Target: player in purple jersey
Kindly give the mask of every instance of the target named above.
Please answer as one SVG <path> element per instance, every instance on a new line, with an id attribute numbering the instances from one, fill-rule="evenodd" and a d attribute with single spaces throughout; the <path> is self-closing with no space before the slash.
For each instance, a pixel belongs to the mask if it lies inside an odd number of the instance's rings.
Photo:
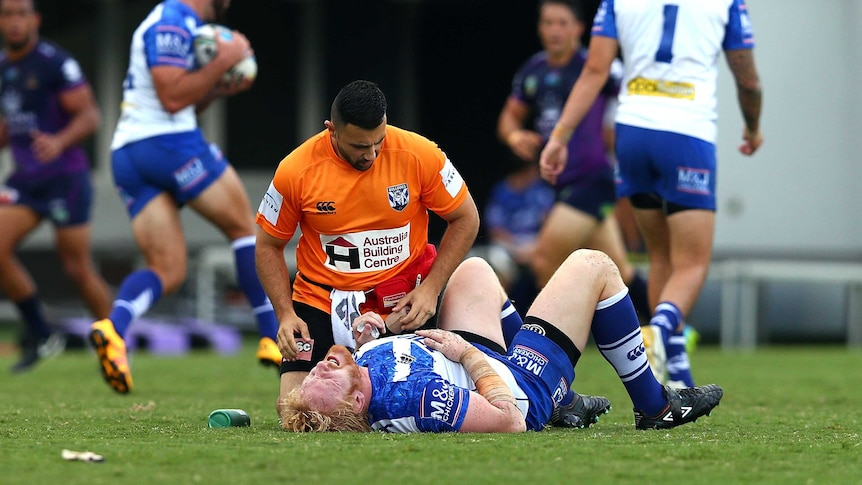
<path id="1" fill-rule="evenodd" d="M 551 182 L 556 190 L 557 200 L 547 217 L 538 236 L 531 264 L 539 289 L 545 284 L 558 266 L 574 250 L 585 246 L 601 250 L 614 260 L 630 290 L 637 311 L 645 319 L 650 313 L 646 283 L 628 258 L 624 241 L 613 211 L 616 201 L 613 167 L 608 155 L 613 133 L 604 122 L 606 110 L 615 99 L 618 89 L 618 79 L 607 82 L 569 143 L 569 157 L 563 171 Z M 539 5 L 538 34 L 544 49 L 526 61 L 513 77 L 512 90 L 499 116 L 497 129 L 499 138 L 519 157 L 529 163 L 537 163 L 540 149 L 548 139 L 566 100 L 586 61 L 586 51 L 579 40 L 585 29 L 580 5 L 571 0 L 542 0 Z"/>
<path id="2" fill-rule="evenodd" d="M 636 315 L 626 288 L 612 259 L 599 251 L 580 249 L 566 259 L 530 307 L 524 322 L 504 353 L 495 350 L 505 346 L 499 310 L 508 300 L 491 267 L 481 258 L 469 258 L 455 270 L 445 290 L 440 315 L 440 329 L 421 330 L 412 336 L 396 336 L 373 340 L 366 328 L 373 326 L 382 331 L 385 323 L 372 313 L 366 313 L 354 321 L 360 346 L 355 360 L 344 347 L 334 346 L 327 356 L 283 402 L 281 410 L 282 428 L 293 431 L 361 431 L 370 429 L 388 432 L 513 432 L 543 429 L 575 378 L 574 368 L 591 335 L 604 358 L 613 366 L 633 403 L 636 429 L 672 428 L 709 414 L 722 398 L 723 390 L 715 385 L 675 390 L 659 384 L 649 368 Z"/>
<path id="3" fill-rule="evenodd" d="M 603 0 L 594 19 L 588 60 L 541 155 L 541 170 L 551 176 L 560 172 L 565 163 L 568 139 L 588 114 L 594 100 L 605 85 L 614 60 L 620 52 L 624 63 L 624 80 L 616 117 L 616 151 L 619 161 L 618 194 L 629 197 L 646 245 L 650 263 L 649 292 L 654 314 L 644 332 L 651 364 L 659 379 L 675 385 L 691 386 L 694 382 L 685 346 L 684 320 L 694 306 L 703 285 L 711 262 L 716 209 L 717 65 L 723 51 L 736 85 L 738 103 L 744 119 L 742 154 L 751 156 L 763 142 L 760 126 L 762 92 L 753 54 L 754 38 L 745 0 L 677 0 L 671 3 L 657 0 Z"/>
<path id="4" fill-rule="evenodd" d="M 52 331 L 44 316 L 37 289 L 31 277 L 14 255 L 16 247 L 46 219 L 53 223 L 57 250 L 65 271 L 74 282 L 93 315 L 104 319 L 112 306 L 109 287 L 95 269 L 90 252 L 91 227 L 89 222 L 92 194 L 87 157 L 79 143 L 94 133 L 100 122 L 100 114 L 90 87 L 77 62 L 59 47 L 38 37 L 41 17 L 33 0 L 0 0 L 0 31 L 4 48 L 0 56 L 0 146 L 10 146 L 15 167 L 0 191 L 0 285 L 19 310 L 26 325 L 21 358 L 12 368 L 13 373 L 30 369 L 39 359 L 62 351 L 65 339 L 61 333 Z"/>

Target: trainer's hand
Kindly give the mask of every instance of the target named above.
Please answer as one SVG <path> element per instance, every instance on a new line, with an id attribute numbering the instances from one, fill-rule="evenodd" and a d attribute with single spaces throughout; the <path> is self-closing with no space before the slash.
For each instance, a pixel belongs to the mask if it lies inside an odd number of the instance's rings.
<path id="1" fill-rule="evenodd" d="M 425 345 L 432 349 L 439 351 L 450 360 L 454 362 L 459 362 L 464 352 L 473 345 L 471 344 L 458 335 L 449 331 L 438 329 L 430 329 L 426 330 L 417 330 L 416 334 L 423 337 Z"/>
<path id="2" fill-rule="evenodd" d="M 310 339 L 310 336 L 307 325 L 302 319 L 295 315 L 282 319 L 280 322 L 277 337 L 277 343 L 283 357 L 288 361 L 296 361 L 299 350 L 295 338 L 295 334 L 299 334 L 303 338 Z"/>
<path id="3" fill-rule="evenodd" d="M 431 287 L 420 284 L 419 286 L 400 299 L 392 309 L 392 313 L 386 318 L 386 323 L 390 331 L 394 333 L 399 333 L 412 331 L 417 329 L 423 325 L 436 314 L 436 310 L 438 295 Z"/>
<path id="4" fill-rule="evenodd" d="M 380 315 L 374 312 L 367 312 L 355 318 L 352 324 L 353 334 L 357 349 L 366 343 L 374 340 L 386 332 L 386 327 L 384 321 Z"/>

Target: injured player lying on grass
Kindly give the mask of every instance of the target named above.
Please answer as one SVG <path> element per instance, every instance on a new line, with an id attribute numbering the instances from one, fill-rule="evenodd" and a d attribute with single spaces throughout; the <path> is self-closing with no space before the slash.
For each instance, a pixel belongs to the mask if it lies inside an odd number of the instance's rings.
<path id="1" fill-rule="evenodd" d="M 543 429 L 561 409 L 580 413 L 581 427 L 594 423 L 610 406 L 606 399 L 579 395 L 570 391 L 575 376 L 574 368 L 591 334 L 602 355 L 616 370 L 633 403 L 636 429 L 665 429 L 692 422 L 718 405 L 724 391 L 716 385 L 677 389 L 663 386 L 655 379 L 644 352 L 638 319 L 616 265 L 602 252 L 581 249 L 571 254 L 534 301 L 521 324 L 492 269 L 483 259 L 469 258 L 458 267 L 447 285 L 440 308 L 440 328 L 409 335 L 386 336 L 387 323 L 374 313 L 363 314 L 354 321 L 353 331 L 359 348 L 353 355 L 346 347 L 336 346 L 278 406 L 283 428 L 290 431 L 483 432 L 514 432 Z M 384 335 L 373 339 L 371 326 Z M 512 314 L 519 324 L 513 327 Z"/>

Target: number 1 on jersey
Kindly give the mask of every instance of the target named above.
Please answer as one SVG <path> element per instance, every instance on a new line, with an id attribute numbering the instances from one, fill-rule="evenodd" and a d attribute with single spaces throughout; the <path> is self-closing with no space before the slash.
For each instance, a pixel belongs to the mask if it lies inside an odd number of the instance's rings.
<path id="1" fill-rule="evenodd" d="M 679 7 L 678 5 L 665 4 L 663 11 L 663 24 L 662 35 L 658 49 L 655 56 L 656 62 L 671 63 L 673 54 L 672 51 L 677 15 Z"/>

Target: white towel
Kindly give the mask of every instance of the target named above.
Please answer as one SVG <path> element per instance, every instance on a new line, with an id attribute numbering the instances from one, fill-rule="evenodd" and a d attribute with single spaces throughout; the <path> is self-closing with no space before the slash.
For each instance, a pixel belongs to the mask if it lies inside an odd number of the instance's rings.
<path id="1" fill-rule="evenodd" d="M 362 291 L 346 291 L 334 289 L 330 293 L 331 303 L 331 317 L 334 341 L 338 345 L 343 345 L 355 350 L 356 344 L 353 336 L 352 323 L 360 314 L 359 306 L 365 302 L 365 293 Z"/>

